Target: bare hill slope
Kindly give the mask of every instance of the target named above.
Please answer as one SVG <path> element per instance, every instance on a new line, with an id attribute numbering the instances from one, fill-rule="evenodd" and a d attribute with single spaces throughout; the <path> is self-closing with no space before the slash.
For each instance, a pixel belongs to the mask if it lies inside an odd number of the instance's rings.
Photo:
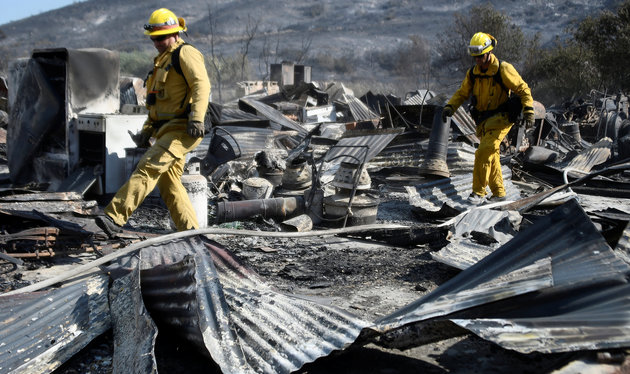
<path id="1" fill-rule="evenodd" d="M 370 53 L 375 51 L 386 52 L 407 39 L 411 35 L 419 35 L 435 44 L 435 51 L 439 50 L 438 38 L 452 26 L 455 13 L 465 14 L 472 6 L 487 3 L 483 1 L 463 0 L 428 1 L 424 0 L 327 0 L 316 2 L 277 0 L 218 0 L 209 2 L 204 0 L 188 0 L 173 4 L 171 8 L 177 15 L 185 18 L 189 27 L 189 35 L 186 39 L 206 53 L 210 50 L 210 14 L 216 19 L 216 48 L 224 54 L 233 54 L 242 47 L 247 25 L 258 23 L 258 32 L 250 46 L 249 55 L 252 65 L 261 65 L 258 59 L 265 44 L 278 54 L 273 56 L 275 63 L 291 57 L 284 56 L 288 51 L 302 48 L 303 43 L 311 40 L 310 55 L 350 56 L 357 64 L 356 71 L 343 73 L 349 75 L 369 75 L 376 81 L 386 80 L 389 74 L 370 63 Z M 30 55 L 32 49 L 49 48 L 104 48 L 121 51 L 152 50 L 152 46 L 142 33 L 142 27 L 151 12 L 164 3 L 153 0 L 124 1 L 120 0 L 90 0 L 0 26 L 0 30 L 4 36 L 0 41 L 0 67 L 4 70 L 11 59 Z M 561 34 L 570 21 L 616 6 L 615 0 L 557 0 L 503 1 L 493 0 L 494 8 L 506 12 L 519 27 L 529 34 L 540 32 L 543 41 L 548 41 Z M 319 80 L 340 79 L 332 69 L 314 68 L 312 77 Z M 304 63 L 311 64 L 307 58 Z"/>

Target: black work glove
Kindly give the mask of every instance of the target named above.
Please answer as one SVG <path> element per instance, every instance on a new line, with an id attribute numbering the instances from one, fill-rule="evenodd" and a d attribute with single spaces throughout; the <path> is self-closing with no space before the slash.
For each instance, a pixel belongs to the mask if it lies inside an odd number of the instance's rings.
<path id="1" fill-rule="evenodd" d="M 454 113 L 454 112 L 453 108 L 449 105 L 447 105 L 443 108 L 442 115 L 442 121 L 446 123 L 447 117 L 451 117 Z"/>
<path id="2" fill-rule="evenodd" d="M 523 114 L 523 124 L 526 128 L 530 128 L 533 127 L 534 123 L 534 113 L 532 112 L 526 112 L 524 113 Z"/>
<path id="3" fill-rule="evenodd" d="M 139 133 L 134 134 L 129 130 L 128 129 L 128 133 L 138 148 L 146 148 L 150 147 L 149 139 L 151 138 L 151 133 L 149 132 L 143 131 L 137 132 Z"/>
<path id="4" fill-rule="evenodd" d="M 205 136 L 204 135 L 205 126 L 203 122 L 197 121 L 189 121 L 187 125 L 187 129 L 186 130 L 188 135 L 194 138 L 197 138 Z"/>

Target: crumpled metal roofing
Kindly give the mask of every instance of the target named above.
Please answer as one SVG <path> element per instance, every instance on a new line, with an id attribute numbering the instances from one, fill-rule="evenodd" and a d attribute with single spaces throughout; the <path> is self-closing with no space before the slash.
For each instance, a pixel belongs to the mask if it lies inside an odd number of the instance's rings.
<path id="1" fill-rule="evenodd" d="M 404 105 L 422 105 L 427 104 L 427 101 L 432 98 L 436 96 L 436 94 L 432 91 L 431 91 L 423 89 L 421 90 L 417 90 L 414 95 L 413 95 L 409 97 L 404 100 Z"/>
<path id="2" fill-rule="evenodd" d="M 603 163 L 609 159 L 611 155 L 612 141 L 609 137 L 601 139 L 590 147 L 584 150 L 567 162 L 564 162 L 558 165 L 561 169 L 574 170 L 579 170 L 584 173 L 573 173 L 569 172 L 569 175 L 572 175 L 576 177 L 581 177 L 585 173 L 589 173 L 594 167 Z"/>
<path id="3" fill-rule="evenodd" d="M 54 290 L 7 296 L 0 294 L 0 373 L 31 373 L 35 374 L 50 373 L 82 349 L 95 338 L 109 329 L 111 324 L 107 294 L 109 277 L 105 275 L 94 275 L 73 284 Z"/>
<path id="4" fill-rule="evenodd" d="M 247 112 L 235 108 L 223 107 L 220 114 L 220 123 L 222 126 L 227 125 L 231 125 L 231 123 L 240 122 L 250 121 L 254 123 L 257 122 L 261 122 L 261 123 L 270 121 L 267 118 L 260 116 Z"/>
<path id="5" fill-rule="evenodd" d="M 450 243 L 438 251 L 431 253 L 431 258 L 439 262 L 456 268 L 462 270 L 466 269 L 478 262 L 500 246 L 498 243 L 491 245 L 478 244 L 470 240 L 466 241 L 459 240 L 454 243 Z"/>
<path id="6" fill-rule="evenodd" d="M 347 162 L 353 164 L 367 163 L 375 156 L 383 150 L 395 137 L 402 133 L 403 129 L 393 129 L 389 130 L 358 130 L 346 131 L 345 135 L 332 147 L 328 151 L 324 157 L 324 161 Z"/>
<path id="7" fill-rule="evenodd" d="M 265 128 L 261 128 L 241 126 L 226 126 L 221 128 L 231 134 L 240 148 L 241 154 L 241 158 L 246 158 L 251 157 L 262 150 L 268 150 L 287 151 L 297 144 L 302 137 L 296 131 L 284 131 Z M 207 153 L 211 141 L 211 137 L 204 137 L 201 143 L 194 151 L 196 157 L 203 159 Z"/>
<path id="8" fill-rule="evenodd" d="M 410 186 L 406 187 L 409 197 L 410 205 L 428 212 L 437 212 L 445 205 L 462 212 L 474 206 L 467 199 L 471 192 L 472 180 L 472 173 L 468 173 L 447 178 L 440 179 L 422 184 L 417 186 Z M 518 200 L 520 197 L 520 192 L 516 186 L 511 182 L 511 170 L 503 164 L 502 169 L 507 200 Z"/>
<path id="9" fill-rule="evenodd" d="M 451 118 L 452 123 L 461 133 L 463 137 L 467 139 L 470 144 L 479 144 L 480 141 L 476 134 L 476 125 L 470 114 L 461 107 L 454 113 L 454 114 Z"/>
<path id="10" fill-rule="evenodd" d="M 355 121 L 366 121 L 379 120 L 380 116 L 369 109 L 366 104 L 365 104 L 357 98 L 351 95 L 343 94 L 343 100 L 349 107 L 351 113 Z"/>
<path id="11" fill-rule="evenodd" d="M 411 143 L 407 142 L 396 144 L 391 144 L 386 147 L 376 156 L 369 162 L 368 169 L 383 167 L 419 167 L 423 164 L 428 146 L 428 139 L 423 141 Z M 459 174 L 468 173 L 473 169 L 474 161 L 475 148 L 465 143 L 457 142 L 449 142 L 447 152 L 447 163 L 449 171 L 453 174 Z"/>
<path id="12" fill-rule="evenodd" d="M 435 260 L 457 268 L 463 270 L 473 265 L 491 252 L 507 242 L 513 238 L 516 232 L 512 227 L 511 221 L 516 220 L 515 216 L 521 217 L 515 212 L 504 211 L 491 209 L 483 207 L 476 207 L 461 214 L 451 220 L 452 224 L 449 230 L 450 234 L 447 239 L 450 243 L 439 251 L 431 253 L 431 257 Z M 486 245 L 479 244 L 474 241 L 472 231 L 484 233 L 493 238 L 496 242 Z"/>
<path id="13" fill-rule="evenodd" d="M 273 122 L 288 129 L 297 131 L 300 135 L 306 135 L 308 132 L 304 126 L 298 122 L 292 120 L 285 116 L 279 111 L 266 104 L 253 99 L 241 98 L 239 101 L 253 108 L 261 115 L 267 118 Z"/>
<path id="14" fill-rule="evenodd" d="M 283 294 L 276 291 L 219 244 L 200 236 L 194 236 L 147 247 L 141 250 L 138 258 L 130 257 L 121 262 L 122 269 L 141 267 L 140 280 L 142 296 L 133 299 L 145 301 L 146 307 L 159 326 L 164 323 L 176 328 L 190 341 L 206 351 L 225 373 L 289 373 L 318 358 L 350 345 L 368 323 L 341 310 L 296 296 Z M 124 360 L 124 365 L 132 364 L 136 367 L 146 367 L 146 356 L 151 354 L 144 339 L 119 331 L 115 339 L 141 339 L 137 342 L 126 342 L 126 346 L 134 345 L 145 347 L 146 352 L 136 352 L 138 362 L 130 363 Z M 117 308 L 122 313 L 127 313 L 129 319 L 134 320 L 132 314 L 138 309 L 137 305 L 132 308 Z M 121 364 L 115 360 L 115 365 Z"/>
<path id="15" fill-rule="evenodd" d="M 615 252 L 617 255 L 619 257 L 627 263 L 630 264 L 630 226 L 627 224 L 619 240 L 615 249 Z"/>
<path id="16" fill-rule="evenodd" d="M 437 317 L 446 318 L 461 326 L 504 347 L 526 353 L 534 351 L 545 352 L 559 352 L 575 350 L 626 347 L 630 345 L 630 286 L 628 282 L 630 266 L 617 257 L 576 201 L 571 200 L 522 231 L 512 240 L 422 298 L 378 321 L 374 328 L 378 331 L 386 332 Z M 502 292 L 493 293 L 479 288 L 496 288 L 495 280 L 504 275 L 547 258 L 551 259 L 552 283 L 547 286 L 529 283 L 528 287 L 515 283 L 516 287 L 504 287 Z"/>

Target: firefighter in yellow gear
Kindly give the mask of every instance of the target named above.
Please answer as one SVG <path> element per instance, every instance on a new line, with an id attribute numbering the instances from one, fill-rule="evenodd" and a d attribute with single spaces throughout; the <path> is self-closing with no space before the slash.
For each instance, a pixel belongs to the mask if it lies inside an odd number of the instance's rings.
<path id="1" fill-rule="evenodd" d="M 201 143 L 204 133 L 204 121 L 209 101 L 211 86 L 205 66 L 203 55 L 194 47 L 184 42 L 179 33 L 186 30 L 185 19 L 176 17 L 172 11 L 162 7 L 151 14 L 144 33 L 150 37 L 159 54 L 154 60 L 153 69 L 146 81 L 147 92 L 146 105 L 149 111 L 148 117 L 139 133 L 132 135 L 134 142 L 140 147 L 150 146 L 141 159 L 126 184 L 119 189 L 105 210 L 105 215 L 97 218 L 96 222 L 110 237 L 122 231 L 121 227 L 126 223 L 131 215 L 153 189 L 157 186 L 178 231 L 199 228 L 196 214 L 181 179 L 184 170 L 186 154 L 192 151 Z M 155 139 L 153 145 L 149 144 L 150 137 Z"/>
<path id="2" fill-rule="evenodd" d="M 475 58 L 475 66 L 469 70 L 461 85 L 451 98 L 443 109 L 443 120 L 450 116 L 467 100 L 471 98 L 472 108 L 471 112 L 476 123 L 476 134 L 480 139 L 480 143 L 475 153 L 472 188 L 471 201 L 479 202 L 485 199 L 486 187 L 490 188 L 492 195 L 491 200 L 504 200 L 506 193 L 504 187 L 500 161 L 500 143 L 507 134 L 514 123 L 514 117 L 509 113 L 515 102 L 519 113 L 522 109 L 523 120 L 527 126 L 532 126 L 534 119 L 533 100 L 530 88 L 511 64 L 504 61 L 500 61 L 492 52 L 497 43 L 496 39 L 487 33 L 479 32 L 472 37 L 468 48 L 469 54 Z M 518 96 L 508 104 L 511 92 Z"/>

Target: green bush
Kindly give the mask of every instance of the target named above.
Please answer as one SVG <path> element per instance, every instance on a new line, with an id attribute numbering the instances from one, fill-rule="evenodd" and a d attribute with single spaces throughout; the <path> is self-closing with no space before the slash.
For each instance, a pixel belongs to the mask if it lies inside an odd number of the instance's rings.
<path id="1" fill-rule="evenodd" d="M 132 52 L 120 52 L 120 71 L 121 75 L 138 77 L 144 79 L 152 68 L 153 64 L 153 58 L 155 57 L 155 53 L 147 51 L 136 51 Z"/>
<path id="2" fill-rule="evenodd" d="M 455 64 L 459 70 L 466 71 L 473 63 L 466 49 L 472 36 L 477 32 L 486 32 L 497 39 L 497 45 L 494 52 L 501 59 L 509 62 L 518 67 L 530 57 L 524 52 L 531 50 L 538 42 L 538 36 L 526 37 L 520 28 L 513 23 L 510 17 L 503 13 L 494 9 L 492 5 L 488 4 L 472 7 L 468 14 L 455 13 L 454 27 L 440 39 L 442 46 L 440 64 Z"/>
<path id="3" fill-rule="evenodd" d="M 610 92 L 619 90 L 626 91 L 630 90 L 630 70 L 627 66 L 630 56 L 630 0 L 626 0 L 618 6 L 616 13 L 606 10 L 595 17 L 589 16 L 578 24 L 573 31 L 573 35 L 576 41 L 589 51 L 589 59 L 597 69 L 600 75 L 602 86 Z"/>
<path id="4" fill-rule="evenodd" d="M 523 74 L 531 89 L 534 99 L 546 105 L 556 104 L 566 100 L 589 93 L 591 89 L 598 88 L 599 76 L 597 70 L 590 61 L 590 52 L 578 43 L 572 40 L 562 42 L 557 40 L 553 47 L 539 51 L 535 60 L 531 63 Z"/>

